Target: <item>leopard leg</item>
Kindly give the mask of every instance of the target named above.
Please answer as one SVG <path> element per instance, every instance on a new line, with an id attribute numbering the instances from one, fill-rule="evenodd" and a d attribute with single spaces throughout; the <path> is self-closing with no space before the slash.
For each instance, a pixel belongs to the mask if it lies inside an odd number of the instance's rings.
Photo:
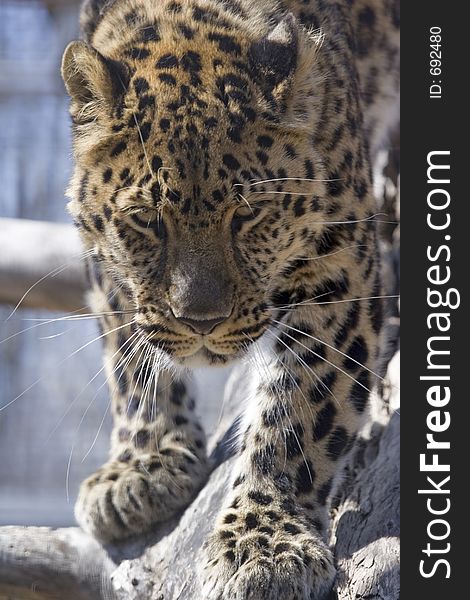
<path id="1" fill-rule="evenodd" d="M 315 316 L 307 306 L 291 312 L 271 335 L 275 341 L 275 357 L 259 356 L 255 361 L 261 380 L 257 388 L 257 396 L 245 418 L 239 457 L 236 464 L 232 488 L 207 547 L 207 564 L 203 575 L 204 597 L 210 600 L 319 600 L 329 592 L 335 576 L 332 554 L 326 543 L 328 523 L 328 498 L 334 478 L 365 417 L 371 376 L 367 367 L 375 351 L 375 338 L 371 332 L 367 310 L 358 303 L 333 305 L 315 306 Z M 314 334 L 321 330 L 322 341 Z"/>
<path id="2" fill-rule="evenodd" d="M 195 402 L 190 393 L 188 379 L 174 379 L 167 371 L 158 369 L 154 352 L 130 326 L 125 326 L 126 315 L 104 315 L 102 322 L 105 345 L 105 364 L 110 390 L 114 423 L 109 460 L 94 474 L 82 483 L 75 509 L 76 519 L 83 529 L 105 543 L 147 531 L 153 523 L 165 521 L 187 505 L 201 485 L 207 473 L 207 466 L 204 433 L 194 413 Z M 94 289 L 93 295 L 95 310 L 109 312 L 116 308 L 116 299 L 110 302 L 103 290 Z"/>

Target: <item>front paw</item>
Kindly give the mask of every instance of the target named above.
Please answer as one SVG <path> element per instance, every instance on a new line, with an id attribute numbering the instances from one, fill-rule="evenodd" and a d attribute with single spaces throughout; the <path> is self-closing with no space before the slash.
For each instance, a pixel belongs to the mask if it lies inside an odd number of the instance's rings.
<path id="1" fill-rule="evenodd" d="M 152 457 L 145 461 L 136 461 L 133 465 L 114 462 L 106 465 L 82 483 L 75 507 L 76 520 L 84 530 L 103 543 L 109 543 L 148 531 L 153 524 L 165 521 L 189 504 L 195 492 L 200 486 L 205 474 L 205 464 L 192 462 L 188 468 L 164 465 L 158 458 Z"/>
<path id="2" fill-rule="evenodd" d="M 335 576 L 335 571 L 331 552 L 320 538 L 293 523 L 289 522 L 284 524 L 289 531 L 281 530 L 272 531 L 271 527 L 261 526 L 257 531 L 239 536 L 232 530 L 220 530 L 213 534 L 208 544 L 208 558 L 203 577 L 203 592 L 201 597 L 208 600 L 322 600 L 330 592 Z"/>

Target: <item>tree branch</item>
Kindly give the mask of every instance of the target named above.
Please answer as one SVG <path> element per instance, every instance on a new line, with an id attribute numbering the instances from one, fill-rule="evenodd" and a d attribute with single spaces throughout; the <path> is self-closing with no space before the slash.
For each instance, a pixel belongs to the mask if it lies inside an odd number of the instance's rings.
<path id="1" fill-rule="evenodd" d="M 104 550 L 99 545 L 80 530 L 75 528 L 54 530 L 36 527 L 2 527 L 0 531 L 0 600 L 11 598 L 25 600 L 114 600 L 115 596 L 110 583 L 110 575 L 114 566 Z"/>
<path id="2" fill-rule="evenodd" d="M 84 265 L 81 259 L 83 250 L 76 229 L 71 225 L 19 219 L 0 218 L 0 303 L 16 306 L 20 300 L 23 308 L 37 308 L 67 312 L 84 310 L 84 295 L 86 288 L 86 282 Z"/>

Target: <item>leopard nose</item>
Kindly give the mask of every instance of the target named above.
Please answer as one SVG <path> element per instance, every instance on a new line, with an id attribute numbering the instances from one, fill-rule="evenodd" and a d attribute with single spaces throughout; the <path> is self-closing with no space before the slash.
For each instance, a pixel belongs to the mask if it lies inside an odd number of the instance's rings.
<path id="1" fill-rule="evenodd" d="M 191 318 L 181 317 L 177 317 L 177 320 L 189 326 L 194 332 L 201 334 L 208 334 L 220 323 L 226 320 L 227 317 L 222 317 L 205 320 L 198 320 Z"/>

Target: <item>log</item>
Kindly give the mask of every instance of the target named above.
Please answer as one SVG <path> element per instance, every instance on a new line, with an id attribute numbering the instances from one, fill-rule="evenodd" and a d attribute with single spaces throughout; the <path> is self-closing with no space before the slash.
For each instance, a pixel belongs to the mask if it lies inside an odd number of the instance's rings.
<path id="1" fill-rule="evenodd" d="M 351 487 L 343 487 L 343 498 L 335 512 L 332 525 L 334 547 L 338 569 L 337 592 L 340 600 L 355 600 L 363 598 L 382 600 L 398 599 L 400 595 L 399 560 L 399 416 L 395 413 L 380 437 L 378 453 L 374 461 L 366 468 L 362 469 Z"/>
<path id="2" fill-rule="evenodd" d="M 110 600 L 115 598 L 110 582 L 109 574 L 114 565 L 98 543 L 76 528 L 52 530 L 47 528 L 33 527 L 2 527 L 0 531 L 0 600 L 89 600 L 99 598 Z"/>
<path id="3" fill-rule="evenodd" d="M 38 308 L 65 312 L 84 311 L 84 295 L 86 287 L 85 271 L 82 256 L 82 249 L 78 234 L 72 225 L 22 219 L 0 218 L 0 303 L 16 306 L 21 301 L 22 308 Z"/>
<path id="4" fill-rule="evenodd" d="M 200 600 L 197 571 L 202 559 L 202 547 L 222 503 L 234 458 L 230 456 L 228 440 L 231 434 L 230 427 L 217 444 L 215 435 L 211 442 L 214 469 L 207 483 L 183 514 L 144 537 L 101 549 L 96 542 L 77 529 L 0 528 L 0 599 L 83 600 Z M 393 359 L 387 378 L 387 384 L 375 398 L 374 414 L 379 416 L 356 446 L 353 457 L 347 466 L 345 480 L 334 496 L 330 542 L 334 548 L 338 569 L 338 577 L 332 597 L 341 600 L 398 600 L 399 596 L 399 510 L 399 416 L 393 410 L 398 392 L 398 359 Z M 242 373 L 235 370 L 228 385 L 229 421 L 233 419 L 237 398 L 244 391 L 233 384 L 244 380 Z M 220 427 L 227 429 L 227 420 Z M 385 407 L 391 407 L 388 415 Z"/>

